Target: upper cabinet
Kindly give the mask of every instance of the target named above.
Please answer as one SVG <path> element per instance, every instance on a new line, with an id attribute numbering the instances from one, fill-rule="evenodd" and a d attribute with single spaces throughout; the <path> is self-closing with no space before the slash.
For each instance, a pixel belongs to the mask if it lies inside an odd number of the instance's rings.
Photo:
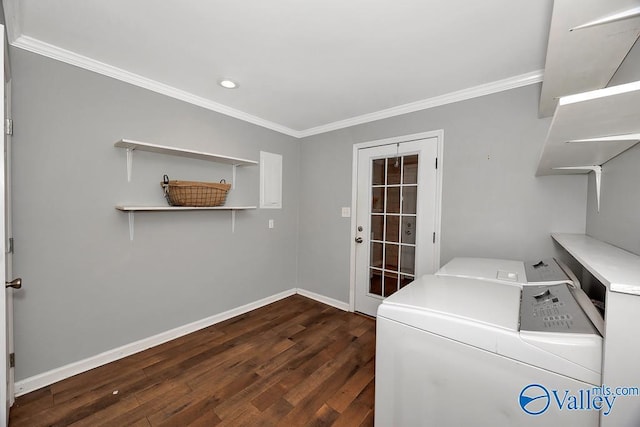
<path id="1" fill-rule="evenodd" d="M 553 116 L 559 98 L 565 96 L 606 87 L 640 34 L 640 8 L 637 0 L 555 0 L 550 30 L 539 111 L 541 117 Z"/>

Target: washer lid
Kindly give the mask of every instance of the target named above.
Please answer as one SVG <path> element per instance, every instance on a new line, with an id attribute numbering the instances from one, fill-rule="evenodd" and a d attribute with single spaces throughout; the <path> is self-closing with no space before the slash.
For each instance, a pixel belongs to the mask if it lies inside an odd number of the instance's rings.
<path id="1" fill-rule="evenodd" d="M 518 331 L 518 325 L 521 288 L 514 286 L 507 286 L 503 284 L 466 278 L 444 276 L 424 275 L 383 301 L 379 308 L 378 315 L 407 324 L 402 314 L 402 308 L 423 312 L 426 321 L 422 325 L 414 324 L 410 325 L 430 330 L 430 324 L 427 318 L 433 315 L 449 317 L 468 322 L 494 326 L 514 331 Z"/>
<path id="2" fill-rule="evenodd" d="M 435 274 L 441 276 L 454 276 L 501 282 L 501 283 L 522 284 L 527 282 L 524 264 L 522 261 L 507 260 L 503 259 L 477 258 L 458 257 L 453 259 L 438 270 Z"/>
<path id="3" fill-rule="evenodd" d="M 467 345 L 473 346 L 511 359 L 596 385 L 601 384 L 601 359 L 602 339 L 598 334 L 518 331 L 522 287 L 486 281 L 455 277 L 425 275 L 411 283 L 383 301 L 378 310 L 378 321 L 393 321 Z"/>

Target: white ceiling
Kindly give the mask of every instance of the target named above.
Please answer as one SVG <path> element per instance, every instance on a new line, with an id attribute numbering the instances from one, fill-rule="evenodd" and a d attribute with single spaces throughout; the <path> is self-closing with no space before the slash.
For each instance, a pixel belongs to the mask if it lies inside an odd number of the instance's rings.
<path id="1" fill-rule="evenodd" d="M 238 0 L 4 0 L 10 42 L 14 45 L 99 72 L 260 125 L 298 137 L 541 81 L 552 9 L 552 0 L 465 0 Z M 240 89 L 226 90 L 216 84 L 223 76 L 239 81 Z"/>

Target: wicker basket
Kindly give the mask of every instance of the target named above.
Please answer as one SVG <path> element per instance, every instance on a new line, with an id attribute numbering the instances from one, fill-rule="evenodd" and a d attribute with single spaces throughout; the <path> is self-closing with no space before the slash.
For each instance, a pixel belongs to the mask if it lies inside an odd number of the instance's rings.
<path id="1" fill-rule="evenodd" d="M 208 207 L 222 206 L 225 203 L 227 194 L 231 186 L 223 180 L 219 183 L 169 180 L 168 176 L 164 174 L 164 179 L 161 185 L 164 190 L 165 196 L 170 206 Z"/>

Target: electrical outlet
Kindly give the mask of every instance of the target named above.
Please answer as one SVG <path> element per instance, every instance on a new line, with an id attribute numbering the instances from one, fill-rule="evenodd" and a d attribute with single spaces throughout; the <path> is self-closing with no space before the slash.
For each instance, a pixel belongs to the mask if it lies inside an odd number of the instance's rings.
<path id="1" fill-rule="evenodd" d="M 347 218 L 351 216 L 351 211 L 350 207 L 342 207 L 341 210 L 341 216 Z"/>

